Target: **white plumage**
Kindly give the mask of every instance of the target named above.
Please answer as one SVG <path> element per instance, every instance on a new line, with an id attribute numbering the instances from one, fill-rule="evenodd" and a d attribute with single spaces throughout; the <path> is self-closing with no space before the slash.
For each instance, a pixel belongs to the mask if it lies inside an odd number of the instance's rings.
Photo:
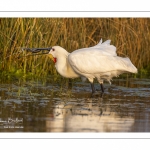
<path id="1" fill-rule="evenodd" d="M 68 52 L 63 48 L 59 46 L 55 46 L 50 50 L 49 54 L 51 54 L 55 63 L 56 70 L 57 70 L 59 74 L 67 78 L 74 78 L 81 77 L 82 79 L 83 80 L 88 79 L 92 86 L 92 93 L 96 92 L 95 91 L 93 84 L 94 77 L 95 78 L 97 78 L 98 82 L 101 84 L 102 92 L 104 92 L 102 85 L 104 80 L 107 80 L 109 83 L 113 77 L 116 77 L 121 74 L 124 73 L 128 72 L 133 73 L 137 73 L 137 69 L 132 63 L 129 58 L 125 58 L 117 56 L 116 50 L 116 46 L 110 45 L 110 40 L 108 40 L 103 43 L 102 42 L 102 38 L 99 43 L 95 46 L 87 48 L 84 48 L 76 50 L 71 53 Z"/>

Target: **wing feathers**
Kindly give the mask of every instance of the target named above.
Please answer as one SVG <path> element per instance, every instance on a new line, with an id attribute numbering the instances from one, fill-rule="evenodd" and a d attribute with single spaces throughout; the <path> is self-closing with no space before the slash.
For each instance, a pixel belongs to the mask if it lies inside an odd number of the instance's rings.
<path id="1" fill-rule="evenodd" d="M 116 47 L 112 45 L 110 45 L 110 40 L 108 40 L 103 43 L 102 44 L 102 39 L 97 45 L 89 48 L 85 48 L 77 50 L 69 54 L 68 59 L 69 62 L 74 71 L 79 74 L 84 76 L 89 75 L 102 76 L 107 76 L 107 78 L 114 76 L 116 76 L 124 72 L 128 72 L 137 73 L 137 69 L 131 62 L 129 58 L 124 58 L 117 56 L 116 51 Z"/>
<path id="2" fill-rule="evenodd" d="M 132 64 L 129 58 L 124 58 L 116 56 L 103 56 L 96 54 L 98 55 L 91 54 L 90 56 L 88 53 L 84 55 L 77 54 L 70 54 L 68 58 L 69 58 L 69 62 L 72 67 L 76 72 L 80 73 L 93 74 L 97 74 L 107 72 L 113 71 L 115 70 L 129 72 L 136 73 L 137 71 L 136 67 Z"/>

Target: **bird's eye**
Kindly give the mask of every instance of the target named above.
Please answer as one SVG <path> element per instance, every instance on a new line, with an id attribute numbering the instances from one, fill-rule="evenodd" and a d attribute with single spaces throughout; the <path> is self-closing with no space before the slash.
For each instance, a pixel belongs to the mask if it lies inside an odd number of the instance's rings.
<path id="1" fill-rule="evenodd" d="M 52 47 L 52 51 L 55 51 L 54 47 L 53 49 Z"/>

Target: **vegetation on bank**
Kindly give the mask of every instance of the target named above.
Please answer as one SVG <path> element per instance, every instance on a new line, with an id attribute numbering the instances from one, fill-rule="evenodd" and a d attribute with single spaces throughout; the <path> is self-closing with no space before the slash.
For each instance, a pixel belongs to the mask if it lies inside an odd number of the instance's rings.
<path id="1" fill-rule="evenodd" d="M 0 18 L 0 75 L 6 77 L 13 75 L 20 77 L 42 77 L 54 74 L 57 75 L 57 74 L 52 61 L 45 55 L 41 55 L 29 56 L 32 55 L 28 52 L 20 50 L 24 47 L 32 48 L 39 47 L 50 47 L 55 45 L 59 45 L 64 48 L 70 52 L 77 49 L 87 47 L 93 46 L 98 43 L 101 38 L 104 40 L 111 39 L 111 43 L 117 47 L 117 51 L 118 55 L 123 56 L 128 56 L 139 71 L 138 77 L 142 77 L 149 74 L 150 66 L 150 47 L 149 49 L 150 41 L 150 18 Z"/>

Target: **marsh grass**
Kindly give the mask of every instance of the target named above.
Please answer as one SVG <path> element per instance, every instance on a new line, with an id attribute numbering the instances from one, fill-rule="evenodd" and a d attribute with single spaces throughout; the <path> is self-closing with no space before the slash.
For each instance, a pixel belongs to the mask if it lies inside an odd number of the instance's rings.
<path id="1" fill-rule="evenodd" d="M 30 52 L 22 51 L 21 48 L 25 47 L 29 48 L 42 47 L 50 47 L 55 45 L 59 45 L 63 47 L 70 52 L 80 48 L 93 46 L 99 42 L 101 37 L 104 41 L 111 38 L 111 43 L 117 47 L 117 52 L 119 56 L 128 56 L 136 67 L 141 70 L 142 74 L 150 67 L 150 52 L 149 48 L 150 42 L 150 18 L 0 18 L 0 72 L 1 76 L 9 78 L 12 75 L 25 78 L 35 77 L 44 77 L 48 75 L 56 75 L 56 79 L 59 76 L 56 71 L 54 67 L 53 63 L 46 55 L 28 56 Z"/>

